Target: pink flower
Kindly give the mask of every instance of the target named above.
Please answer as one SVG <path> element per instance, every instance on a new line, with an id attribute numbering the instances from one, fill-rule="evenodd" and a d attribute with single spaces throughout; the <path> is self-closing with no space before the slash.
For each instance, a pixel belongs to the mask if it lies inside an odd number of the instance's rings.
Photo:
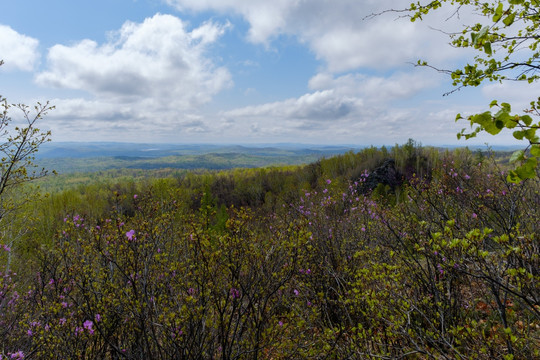
<path id="1" fill-rule="evenodd" d="M 135 231 L 133 229 L 129 231 L 125 234 L 129 241 L 132 241 L 136 239 L 134 235 L 135 235 Z"/>
<path id="2" fill-rule="evenodd" d="M 24 359 L 25 356 L 23 352 L 22 351 L 18 351 L 18 352 L 10 354 L 9 354 L 11 359 Z"/>
<path id="3" fill-rule="evenodd" d="M 477 214 L 475 213 L 473 213 L 472 216 L 473 218 L 477 218 Z"/>
<path id="4" fill-rule="evenodd" d="M 88 320 L 83 323 L 83 325 L 84 329 L 88 330 L 91 335 L 92 333 L 93 335 L 94 331 L 92 328 L 93 324 L 92 321 Z"/>
<path id="5" fill-rule="evenodd" d="M 133 196 L 134 199 L 137 199 L 138 197 L 137 193 L 136 195 L 135 193 Z"/>

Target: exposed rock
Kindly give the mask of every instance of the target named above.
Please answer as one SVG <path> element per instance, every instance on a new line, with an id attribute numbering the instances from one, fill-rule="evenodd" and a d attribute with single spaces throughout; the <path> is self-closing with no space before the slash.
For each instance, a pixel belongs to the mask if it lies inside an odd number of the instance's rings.
<path id="1" fill-rule="evenodd" d="M 395 159 L 385 159 L 382 165 L 373 170 L 368 176 L 363 185 L 360 191 L 364 193 L 375 189 L 380 184 L 387 185 L 393 189 L 397 186 L 401 185 L 403 181 L 403 177 L 400 173 L 395 167 Z"/>

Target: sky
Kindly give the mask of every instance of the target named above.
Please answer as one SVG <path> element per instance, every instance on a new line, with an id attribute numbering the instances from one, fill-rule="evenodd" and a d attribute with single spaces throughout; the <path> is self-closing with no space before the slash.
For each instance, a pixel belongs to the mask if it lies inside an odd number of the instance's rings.
<path id="1" fill-rule="evenodd" d="M 468 88 L 443 96 L 453 89 L 449 77 L 427 68 L 412 65 L 421 59 L 441 68 L 458 68 L 475 55 L 467 50 L 451 48 L 443 31 L 455 30 L 475 16 L 450 17 L 452 9 L 440 11 L 424 21 L 413 23 L 395 13 L 365 18 L 386 9 L 407 7 L 411 0 L 106 0 L 83 1 L 63 0 L 3 0 L 0 15 L 0 57 L 5 63 L 0 69 L 0 93 L 11 103 L 31 104 L 48 102 L 57 107 L 38 123 L 41 130 L 52 130 L 52 141 L 111 141 L 153 143 L 214 143 L 255 144 L 292 143 L 367 146 L 403 144 L 410 138 L 425 145 L 516 145 L 510 135 L 484 136 L 469 141 L 457 140 L 456 133 L 469 125 L 467 121 L 454 122 L 456 115 L 485 111 L 493 98 L 511 102 L 518 111 L 527 107 L 532 92 L 540 90 L 537 85 L 497 83 Z M 10 116 L 17 122 L 21 115 L 13 111 Z"/>

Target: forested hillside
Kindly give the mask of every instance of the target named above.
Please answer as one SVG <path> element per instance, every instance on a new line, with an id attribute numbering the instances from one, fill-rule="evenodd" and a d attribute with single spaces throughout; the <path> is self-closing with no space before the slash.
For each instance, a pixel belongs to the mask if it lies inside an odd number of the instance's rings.
<path id="1" fill-rule="evenodd" d="M 106 181 L 93 174 L 87 185 L 79 185 L 41 195 L 39 200 L 27 202 L 3 224 L 0 253 L 0 355 L 11 359 L 381 359 L 531 359 L 540 357 L 540 265 L 539 230 L 540 178 L 508 183 L 505 164 L 489 154 L 460 149 L 450 151 L 418 146 L 413 141 L 390 149 L 371 148 L 327 158 L 305 165 L 211 171 L 168 173 L 161 177 L 112 177 Z"/>

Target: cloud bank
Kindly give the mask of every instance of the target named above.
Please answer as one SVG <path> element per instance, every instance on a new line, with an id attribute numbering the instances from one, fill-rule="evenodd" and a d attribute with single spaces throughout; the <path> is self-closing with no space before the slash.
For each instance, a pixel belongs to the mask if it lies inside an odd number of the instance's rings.
<path id="1" fill-rule="evenodd" d="M 230 24 L 220 24 L 209 21 L 190 31 L 185 22 L 175 16 L 157 14 L 141 23 L 127 22 L 117 31 L 111 33 L 107 42 L 101 45 L 87 38 L 73 45 L 56 45 L 50 48 L 47 57 L 47 69 L 37 75 L 36 80 L 39 85 L 56 88 L 78 90 L 89 93 L 94 98 L 56 99 L 57 111 L 51 116 L 58 121 L 71 123 L 76 119 L 81 131 L 90 131 L 99 122 L 99 127 L 115 131 L 121 130 L 128 134 L 134 134 L 163 126 L 165 132 L 183 130 L 187 127 L 201 129 L 201 124 L 192 122 L 194 112 L 204 104 L 210 102 L 215 94 L 232 85 L 232 78 L 228 70 L 215 64 L 206 54 L 209 49 L 227 30 Z"/>
<path id="2" fill-rule="evenodd" d="M 8 26 L 0 24 L 0 60 L 4 60 L 4 64 L 0 69 L 8 70 L 12 70 L 16 69 L 26 71 L 32 71 L 38 63 L 40 56 L 38 49 L 39 41 L 26 35 L 20 34 Z"/>

